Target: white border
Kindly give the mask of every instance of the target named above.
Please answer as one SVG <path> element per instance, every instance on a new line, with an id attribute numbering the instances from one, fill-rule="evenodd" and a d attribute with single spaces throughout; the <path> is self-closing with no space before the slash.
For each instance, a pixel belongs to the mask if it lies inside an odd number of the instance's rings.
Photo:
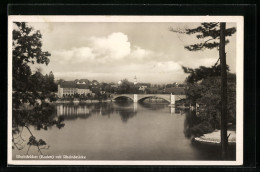
<path id="1" fill-rule="evenodd" d="M 34 16 L 10 15 L 8 18 L 8 148 L 8 165 L 242 165 L 243 163 L 243 78 L 244 72 L 243 68 L 244 44 L 244 20 L 243 16 Z M 236 161 L 108 161 L 70 160 L 71 161 L 62 160 L 12 160 L 12 57 L 12 26 L 14 21 L 27 22 L 234 22 L 237 24 L 236 43 L 237 41 L 236 50 L 236 56 L 237 54 L 236 65 L 237 87 L 236 93 L 237 97 L 236 118 Z"/>

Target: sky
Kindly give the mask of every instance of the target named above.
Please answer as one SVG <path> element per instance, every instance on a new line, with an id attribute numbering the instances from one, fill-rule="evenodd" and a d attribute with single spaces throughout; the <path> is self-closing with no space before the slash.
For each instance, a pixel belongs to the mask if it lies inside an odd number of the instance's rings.
<path id="1" fill-rule="evenodd" d="M 48 22 L 32 23 L 27 23 L 36 30 L 40 30 L 42 37 L 42 50 L 47 51 L 51 53 L 49 66 L 41 65 L 40 66 L 44 74 L 53 71 L 55 79 L 63 79 L 67 80 L 84 79 L 97 80 L 100 82 L 117 82 L 122 79 L 127 79 L 133 82 L 136 75 L 138 82 L 148 82 L 154 84 L 161 84 L 177 82 L 179 83 L 183 82 L 187 76 L 182 70 L 182 66 L 193 68 L 201 66 L 213 66 L 219 57 L 217 49 L 192 52 L 184 49 L 185 45 L 196 43 L 200 41 L 193 35 L 180 34 L 168 31 L 170 27 L 175 28 L 193 28 L 199 25 L 199 23 L 170 23 L 164 22 L 157 23 L 153 22 L 149 23 L 128 23 L 83 22 L 79 23 L 65 22 Z M 230 42 L 226 47 L 227 57 L 227 63 L 230 67 L 232 73 L 236 73 L 236 33 L 229 38 Z M 227 28 L 237 26 L 233 23 L 227 23 Z M 39 66 L 33 65 L 32 70 Z"/>

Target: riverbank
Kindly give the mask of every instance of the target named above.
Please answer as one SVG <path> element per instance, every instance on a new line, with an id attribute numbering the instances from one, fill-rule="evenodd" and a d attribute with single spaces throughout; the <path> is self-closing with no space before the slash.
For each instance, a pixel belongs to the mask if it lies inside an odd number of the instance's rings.
<path id="1" fill-rule="evenodd" d="M 75 100 L 77 101 L 73 100 L 58 100 L 52 103 L 58 103 L 56 104 L 63 103 L 95 103 L 106 102 L 110 102 L 113 100 L 108 99 L 110 100 Z"/>
<path id="2" fill-rule="evenodd" d="M 204 134 L 204 135 L 199 137 L 195 137 L 194 140 L 196 142 L 212 144 L 220 144 L 221 141 L 220 136 L 220 130 L 217 130 L 211 133 Z M 228 137 L 229 135 L 228 142 L 231 144 L 235 144 L 236 142 L 236 132 L 232 130 L 228 130 L 227 133 Z"/>

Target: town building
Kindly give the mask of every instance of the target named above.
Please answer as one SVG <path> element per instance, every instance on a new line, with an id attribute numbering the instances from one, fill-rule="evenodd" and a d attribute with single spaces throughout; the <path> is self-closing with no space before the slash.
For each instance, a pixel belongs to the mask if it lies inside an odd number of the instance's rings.
<path id="1" fill-rule="evenodd" d="M 84 82 L 76 81 L 64 81 L 58 85 L 58 97 L 63 98 L 61 97 L 69 96 L 77 94 L 82 95 L 86 95 L 90 93 L 91 94 L 92 92 L 89 87 L 86 83 L 86 82 L 82 81 Z"/>
<path id="2" fill-rule="evenodd" d="M 138 90 L 141 91 L 145 91 L 147 88 L 147 86 L 143 85 L 141 86 L 140 86 Z"/>
<path id="3" fill-rule="evenodd" d="M 81 85 L 77 85 L 77 90 L 78 88 L 77 93 L 80 95 L 85 95 L 93 93 L 92 92 L 90 89 L 88 85 L 84 84 L 79 84 Z"/>

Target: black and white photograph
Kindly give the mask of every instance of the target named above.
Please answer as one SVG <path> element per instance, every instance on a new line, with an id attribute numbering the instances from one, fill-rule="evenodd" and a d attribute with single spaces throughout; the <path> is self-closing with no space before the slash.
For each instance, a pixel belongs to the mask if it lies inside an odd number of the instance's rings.
<path id="1" fill-rule="evenodd" d="M 195 165 L 243 165 L 243 16 L 21 16 L 10 15 L 8 19 L 8 164 L 13 165 Z"/>

